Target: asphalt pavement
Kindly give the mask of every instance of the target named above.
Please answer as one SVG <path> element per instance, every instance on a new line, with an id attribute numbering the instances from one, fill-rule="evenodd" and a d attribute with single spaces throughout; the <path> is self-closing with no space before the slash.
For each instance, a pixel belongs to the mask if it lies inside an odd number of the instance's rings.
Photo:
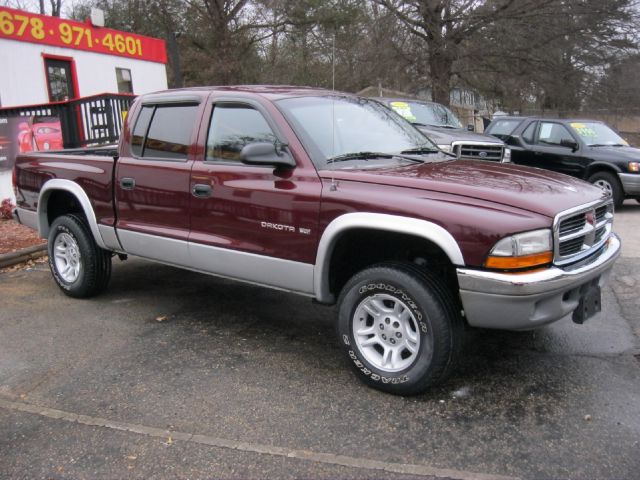
<path id="1" fill-rule="evenodd" d="M 363 386 L 352 374 L 334 336 L 334 309 L 312 304 L 308 298 L 210 277 L 136 259 L 115 262 L 110 289 L 92 300 L 74 300 L 63 295 L 53 283 L 45 263 L 32 269 L 0 274 L 0 478 L 447 478 L 469 480 L 508 478 L 539 479 L 640 479 L 640 253 L 640 204 L 628 200 L 617 214 L 614 228 L 623 238 L 623 253 L 603 294 L 603 312 L 580 327 L 567 318 L 540 330 L 528 332 L 472 331 L 460 366 L 447 383 L 418 397 L 394 397 Z"/>

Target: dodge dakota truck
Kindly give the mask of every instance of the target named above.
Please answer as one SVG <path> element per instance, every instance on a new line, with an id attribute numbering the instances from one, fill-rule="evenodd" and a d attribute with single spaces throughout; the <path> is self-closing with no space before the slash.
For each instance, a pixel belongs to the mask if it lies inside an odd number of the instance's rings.
<path id="1" fill-rule="evenodd" d="M 19 155 L 14 172 L 18 219 L 48 239 L 49 266 L 56 284 L 70 297 L 90 297 L 108 287 L 112 257 L 132 255 L 196 271 L 294 292 L 337 307 L 337 333 L 347 359 L 363 382 L 390 393 L 406 395 L 421 392 L 447 376 L 459 355 L 465 330 L 470 327 L 517 330 L 537 328 L 569 315 L 580 324 L 600 310 L 601 289 L 620 251 L 620 241 L 613 231 L 613 200 L 601 189 L 563 174 L 501 163 L 456 159 L 442 152 L 401 116 L 370 99 L 312 88 L 251 86 L 183 89 L 143 95 L 132 105 L 117 148 L 112 147 Z"/>

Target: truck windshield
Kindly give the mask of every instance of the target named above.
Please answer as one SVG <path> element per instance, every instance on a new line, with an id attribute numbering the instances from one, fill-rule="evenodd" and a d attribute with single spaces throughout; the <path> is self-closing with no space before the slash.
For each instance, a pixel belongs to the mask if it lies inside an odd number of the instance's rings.
<path id="1" fill-rule="evenodd" d="M 428 154 L 432 151 L 437 151 L 437 147 L 398 115 L 376 102 L 362 98 L 342 96 L 323 96 L 321 97 L 302 97 L 290 98 L 277 101 L 277 105 L 294 129 L 317 168 L 325 168 L 329 159 L 346 158 L 353 154 L 353 161 L 368 161 L 389 162 L 390 155 L 412 150 L 418 155 Z M 363 152 L 376 152 L 380 155 L 354 155 Z"/>
<path id="2" fill-rule="evenodd" d="M 604 124 L 599 122 L 573 122 L 569 124 L 571 128 L 588 146 L 626 146 L 629 144 L 611 129 L 611 128 Z"/>
<path id="3" fill-rule="evenodd" d="M 412 123 L 426 125 L 450 128 L 462 128 L 462 124 L 451 110 L 444 106 L 436 103 L 424 103 L 408 101 L 391 101 L 389 104 L 391 108 Z"/>

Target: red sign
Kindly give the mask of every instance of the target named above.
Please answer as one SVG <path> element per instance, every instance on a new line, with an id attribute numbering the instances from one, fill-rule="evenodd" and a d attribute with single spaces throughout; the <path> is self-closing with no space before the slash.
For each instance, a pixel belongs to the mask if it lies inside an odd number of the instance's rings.
<path id="1" fill-rule="evenodd" d="M 76 49 L 161 63 L 167 63 L 166 47 L 164 40 L 134 34 L 60 18 L 30 13 L 0 6 L 0 38 L 22 41 L 67 48 Z"/>

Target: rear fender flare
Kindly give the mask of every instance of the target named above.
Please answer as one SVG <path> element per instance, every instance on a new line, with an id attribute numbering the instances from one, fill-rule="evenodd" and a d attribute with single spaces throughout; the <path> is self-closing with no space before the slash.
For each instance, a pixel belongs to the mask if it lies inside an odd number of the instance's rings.
<path id="1" fill-rule="evenodd" d="M 91 232 L 98 246 L 104 249 L 107 249 L 99 230 L 96 216 L 88 196 L 81 186 L 72 181 L 63 179 L 51 179 L 44 184 L 39 194 L 38 207 L 38 228 L 40 236 L 44 238 L 48 238 L 50 225 L 48 219 L 48 201 L 51 194 L 55 191 L 65 191 L 71 193 L 78 201 L 85 215 Z"/>
<path id="2" fill-rule="evenodd" d="M 412 235 L 432 242 L 440 247 L 454 265 L 461 266 L 465 265 L 462 253 L 457 242 L 449 232 L 442 227 L 432 222 L 415 218 L 385 214 L 369 213 L 349 213 L 340 216 L 333 220 L 325 229 L 319 243 L 314 272 L 314 291 L 316 300 L 322 303 L 334 303 L 336 297 L 330 292 L 329 271 L 332 254 L 339 238 L 348 230 L 358 228 L 371 229 Z"/>

